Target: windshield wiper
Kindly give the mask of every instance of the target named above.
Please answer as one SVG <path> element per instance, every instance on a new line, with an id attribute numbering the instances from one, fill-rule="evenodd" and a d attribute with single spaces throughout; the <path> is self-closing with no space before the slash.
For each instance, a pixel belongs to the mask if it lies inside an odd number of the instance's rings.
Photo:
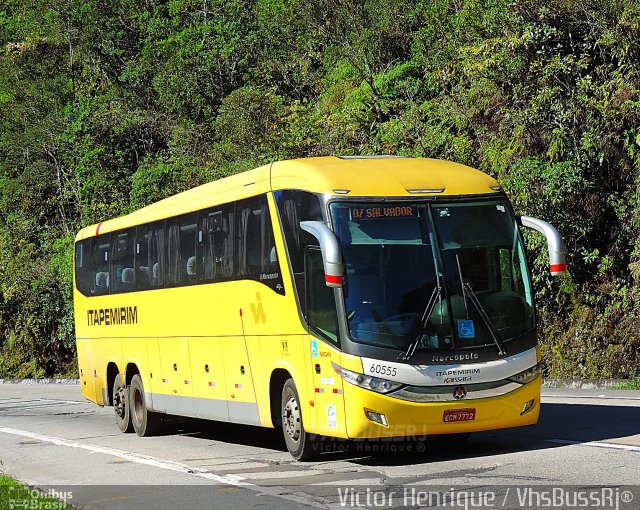
<path id="1" fill-rule="evenodd" d="M 465 288 L 473 305 L 474 305 L 498 348 L 498 355 L 505 356 L 506 352 L 502 343 L 500 340 L 492 322 L 488 316 L 485 309 L 481 304 L 471 286 L 468 282 L 465 282 L 463 277 L 458 256 L 456 253 L 456 258 L 459 276 L 462 288 L 463 298 L 466 312 L 468 318 L 468 312 L 466 304 L 466 299 Z"/>
<path id="2" fill-rule="evenodd" d="M 493 325 L 484 308 L 483 308 L 476 295 L 469 283 L 465 283 L 466 288 L 469 294 L 470 299 L 476 308 L 480 316 L 485 324 L 491 335 L 495 343 L 498 348 L 499 355 L 503 356 L 507 354 L 502 343 L 499 339 L 496 331 Z"/>
<path id="3" fill-rule="evenodd" d="M 438 279 L 437 286 L 434 288 L 424 312 L 420 320 L 420 327 L 413 341 L 409 345 L 407 349 L 399 358 L 404 361 L 410 360 L 420 342 L 422 336 L 421 332 L 426 328 L 426 324 L 430 318 L 436 305 L 436 303 L 442 299 L 442 288 Z"/>

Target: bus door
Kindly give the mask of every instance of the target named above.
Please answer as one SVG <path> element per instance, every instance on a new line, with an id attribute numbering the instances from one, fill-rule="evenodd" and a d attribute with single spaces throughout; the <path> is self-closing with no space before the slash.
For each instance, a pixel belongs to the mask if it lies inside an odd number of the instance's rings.
<path id="1" fill-rule="evenodd" d="M 184 416 L 195 416 L 195 407 L 193 401 L 193 385 L 190 362 L 188 339 L 183 337 L 163 338 L 158 339 L 162 376 L 162 385 L 164 396 L 165 409 L 167 413 Z"/>
<path id="2" fill-rule="evenodd" d="M 342 435 L 346 433 L 342 379 L 333 369 L 332 362 L 339 364 L 340 351 L 330 343 L 328 339 L 337 342 L 337 329 L 336 304 L 334 290 L 326 286 L 322 255 L 319 248 L 308 247 L 305 252 L 305 268 L 307 319 L 311 329 L 316 331 L 327 339 L 325 341 L 310 337 L 311 360 L 313 375 L 318 433 L 329 435 Z"/>

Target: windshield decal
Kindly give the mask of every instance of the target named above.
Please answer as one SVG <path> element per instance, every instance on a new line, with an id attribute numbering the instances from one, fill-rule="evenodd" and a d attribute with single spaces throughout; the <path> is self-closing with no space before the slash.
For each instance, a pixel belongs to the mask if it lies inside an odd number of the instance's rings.
<path id="1" fill-rule="evenodd" d="M 475 333 L 473 320 L 465 320 L 459 319 L 461 320 L 457 320 L 458 330 L 458 334 L 460 338 L 475 338 Z"/>

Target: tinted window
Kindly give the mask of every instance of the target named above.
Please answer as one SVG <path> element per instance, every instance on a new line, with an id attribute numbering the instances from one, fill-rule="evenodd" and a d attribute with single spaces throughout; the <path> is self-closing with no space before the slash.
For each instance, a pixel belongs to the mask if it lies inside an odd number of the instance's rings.
<path id="1" fill-rule="evenodd" d="M 261 196 L 238 202 L 236 207 L 237 231 L 237 274 L 239 278 L 253 279 L 261 282 L 280 293 L 285 294 L 278 262 L 267 200 L 265 196 Z"/>
<path id="2" fill-rule="evenodd" d="M 196 262 L 196 254 L 195 250 L 196 244 L 197 217 L 195 213 L 171 219 L 167 223 L 166 256 L 165 279 L 165 284 L 170 285 L 187 284 L 195 282 L 197 277 Z"/>
<path id="3" fill-rule="evenodd" d="M 231 278 L 234 274 L 234 205 L 228 205 L 205 211 L 201 215 L 198 237 L 200 266 L 200 280 L 205 281 L 211 281 Z"/>
<path id="4" fill-rule="evenodd" d="M 110 271 L 111 292 L 127 292 L 135 289 L 134 252 L 134 229 L 122 232 L 114 233 L 111 234 L 111 273 Z"/>
<path id="5" fill-rule="evenodd" d="M 149 289 L 151 285 L 150 280 L 151 271 L 149 261 L 149 249 L 151 238 L 151 230 L 149 226 L 144 226 L 137 229 L 135 256 L 136 285 L 137 289 L 142 290 Z"/>
<path id="6" fill-rule="evenodd" d="M 238 276 L 259 275 L 263 273 L 270 273 L 278 269 L 277 257 L 267 202 L 265 197 L 258 197 L 254 199 L 246 200 L 239 203 L 238 210 Z"/>
<path id="7" fill-rule="evenodd" d="M 278 209 L 281 219 L 288 252 L 292 267 L 293 273 L 302 273 L 304 269 L 304 254 L 307 246 L 317 246 L 318 242 L 313 236 L 300 228 L 300 221 L 322 221 L 321 205 L 318 197 L 312 193 L 296 190 L 284 190 L 275 193 Z"/>
<path id="8" fill-rule="evenodd" d="M 109 234 L 105 234 L 91 238 L 91 252 L 90 275 L 92 287 L 91 293 L 95 295 L 103 295 L 109 293 L 110 282 L 109 265 L 109 257 L 110 249 Z"/>
<path id="9" fill-rule="evenodd" d="M 85 253 L 88 258 L 90 254 L 90 240 L 78 241 L 75 246 L 75 272 L 76 286 L 80 292 L 86 295 L 90 294 L 92 290 L 90 267 L 90 261 L 85 259 Z"/>
<path id="10" fill-rule="evenodd" d="M 284 294 L 267 199 L 265 195 L 210 209 L 92 238 L 76 244 L 75 263 L 77 288 L 86 295 L 126 292 L 197 283 L 236 279 L 252 279 L 263 283 L 279 293 Z"/>
<path id="11" fill-rule="evenodd" d="M 165 255 L 166 251 L 165 246 L 165 233 L 164 222 L 157 222 L 151 226 L 151 236 L 149 250 L 150 283 L 152 288 L 161 287 L 164 282 L 164 277 Z"/>
<path id="12" fill-rule="evenodd" d="M 306 265 L 305 269 L 306 281 L 306 296 L 308 315 L 307 319 L 309 326 L 326 339 L 334 343 L 338 343 L 338 334 L 336 304 L 333 289 L 326 285 L 322 254 L 319 248 L 309 247 L 306 251 Z"/>
<path id="13" fill-rule="evenodd" d="M 321 205 L 318 197 L 312 193 L 296 190 L 285 190 L 274 192 L 290 261 L 298 296 L 298 301 L 302 309 L 302 313 L 306 316 L 305 284 L 304 273 L 304 257 L 305 249 L 309 246 L 318 246 L 318 240 L 299 226 L 301 221 L 322 221 Z"/>

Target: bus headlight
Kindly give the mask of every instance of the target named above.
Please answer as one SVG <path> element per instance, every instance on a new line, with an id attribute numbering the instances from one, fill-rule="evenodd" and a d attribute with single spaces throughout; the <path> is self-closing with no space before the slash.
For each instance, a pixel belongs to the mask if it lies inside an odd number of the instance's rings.
<path id="1" fill-rule="evenodd" d="M 403 386 L 403 384 L 384 379 L 383 379 L 354 372 L 341 367 L 335 363 L 332 363 L 333 370 L 346 381 L 356 386 L 384 394 L 391 392 Z"/>
<path id="2" fill-rule="evenodd" d="M 508 378 L 510 380 L 524 385 L 532 381 L 541 374 L 542 362 L 538 362 L 537 364 L 523 371 Z"/>

